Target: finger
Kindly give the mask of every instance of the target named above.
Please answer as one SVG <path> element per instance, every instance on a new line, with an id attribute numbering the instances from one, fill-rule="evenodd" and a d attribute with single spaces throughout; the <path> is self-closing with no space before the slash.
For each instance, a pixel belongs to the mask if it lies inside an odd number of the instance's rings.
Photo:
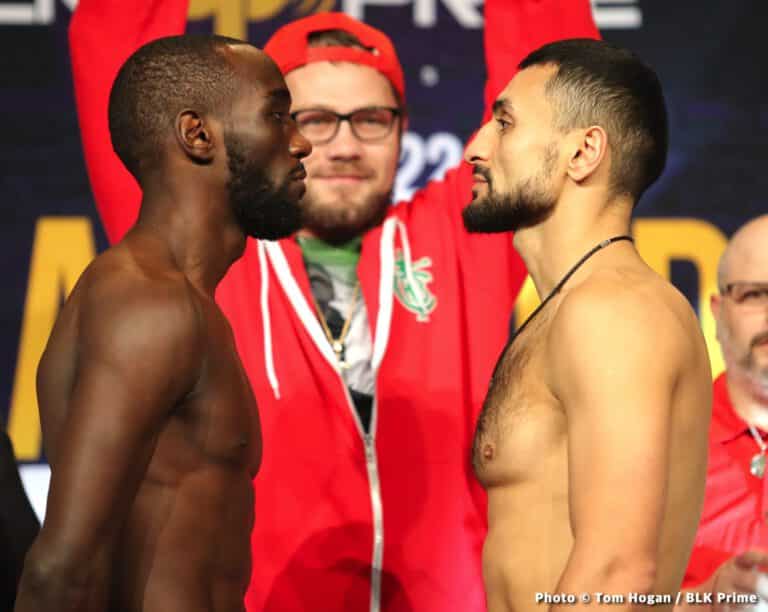
<path id="1" fill-rule="evenodd" d="M 751 550 L 746 552 L 745 552 L 738 555 L 733 558 L 734 565 L 743 569 L 748 569 L 760 565 L 768 566 L 768 552 L 760 550 Z"/>

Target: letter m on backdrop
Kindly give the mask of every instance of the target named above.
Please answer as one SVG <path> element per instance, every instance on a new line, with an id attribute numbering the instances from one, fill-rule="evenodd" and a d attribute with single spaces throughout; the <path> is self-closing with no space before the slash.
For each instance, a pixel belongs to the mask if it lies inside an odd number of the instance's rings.
<path id="1" fill-rule="evenodd" d="M 36 370 L 63 299 L 70 293 L 80 275 L 96 254 L 91 223 L 87 217 L 41 217 L 36 224 L 22 324 L 17 362 L 12 392 L 8 428 L 18 459 L 24 461 L 33 461 L 39 459 L 42 453 L 39 413 L 36 394 Z"/>

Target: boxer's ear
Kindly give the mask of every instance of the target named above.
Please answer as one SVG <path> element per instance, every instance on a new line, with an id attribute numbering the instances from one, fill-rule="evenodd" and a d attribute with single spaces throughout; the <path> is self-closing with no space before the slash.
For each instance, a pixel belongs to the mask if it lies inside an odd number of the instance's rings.
<path id="1" fill-rule="evenodd" d="M 596 125 L 585 129 L 577 130 L 574 136 L 576 138 L 574 152 L 569 160 L 567 171 L 571 179 L 579 183 L 596 174 L 607 155 L 608 147 L 608 136 L 602 127 Z"/>
<path id="2" fill-rule="evenodd" d="M 198 163 L 207 164 L 213 160 L 214 154 L 214 136 L 210 120 L 194 110 L 187 109 L 180 112 L 177 116 L 175 124 L 175 135 L 178 143 L 187 156 Z"/>

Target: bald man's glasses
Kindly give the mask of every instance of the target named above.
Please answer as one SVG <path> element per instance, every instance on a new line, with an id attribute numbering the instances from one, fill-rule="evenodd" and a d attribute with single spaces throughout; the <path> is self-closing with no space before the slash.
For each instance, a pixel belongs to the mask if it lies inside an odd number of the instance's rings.
<path id="1" fill-rule="evenodd" d="M 734 282 L 726 285 L 719 290 L 722 295 L 730 298 L 737 304 L 746 308 L 768 308 L 768 282 Z"/>
<path id="2" fill-rule="evenodd" d="M 301 134 L 314 145 L 323 145 L 334 139 L 338 132 L 341 121 L 348 121 L 353 133 L 358 140 L 368 143 L 380 141 L 387 137 L 391 133 L 396 120 L 401 114 L 401 110 L 397 108 L 385 107 L 365 107 L 346 114 L 341 114 L 325 109 L 307 109 L 297 111 L 291 114 Z"/>

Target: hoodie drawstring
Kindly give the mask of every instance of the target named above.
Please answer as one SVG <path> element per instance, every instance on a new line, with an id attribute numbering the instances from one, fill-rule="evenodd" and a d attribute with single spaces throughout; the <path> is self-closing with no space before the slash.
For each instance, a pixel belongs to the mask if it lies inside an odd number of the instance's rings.
<path id="1" fill-rule="evenodd" d="M 280 400 L 279 383 L 275 369 L 272 337 L 270 313 L 268 300 L 269 294 L 269 274 L 265 243 L 258 239 L 257 244 L 261 284 L 260 297 L 260 302 L 262 321 L 264 332 L 264 356 L 265 360 L 267 377 L 275 398 Z"/>

